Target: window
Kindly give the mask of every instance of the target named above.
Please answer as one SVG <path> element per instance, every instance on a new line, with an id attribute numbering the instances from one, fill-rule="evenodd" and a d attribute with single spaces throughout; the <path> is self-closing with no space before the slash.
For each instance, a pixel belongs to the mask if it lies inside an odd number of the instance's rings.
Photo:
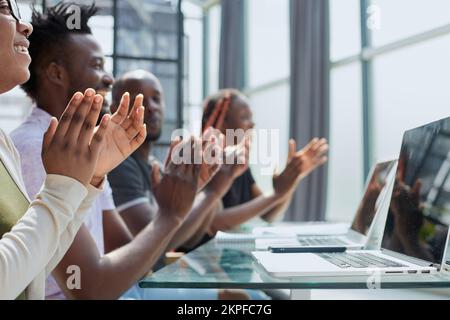
<path id="1" fill-rule="evenodd" d="M 246 0 L 247 8 L 247 57 L 248 71 L 247 78 L 249 87 L 253 88 L 271 83 L 275 80 L 284 79 L 289 76 L 290 57 L 289 50 L 290 29 L 289 26 L 289 0 Z"/>
<path id="2" fill-rule="evenodd" d="M 290 29 L 289 0 L 247 0 L 246 5 L 246 35 L 247 39 L 246 58 L 246 72 L 247 86 L 245 93 L 249 96 L 252 110 L 257 130 L 261 129 L 268 130 L 275 129 L 279 131 L 277 145 L 279 149 L 278 160 L 270 165 L 278 167 L 279 171 L 283 170 L 286 164 L 289 137 L 290 93 L 289 77 L 290 73 Z M 258 184 L 264 192 L 269 192 L 272 188 L 272 179 L 273 169 L 268 168 L 266 164 L 252 165 L 252 171 Z M 261 149 L 252 148 L 252 157 L 256 157 L 256 151 L 260 150 L 260 156 L 266 153 Z M 263 143 L 270 142 L 261 136 Z M 259 161 L 266 162 L 261 157 Z M 272 116 L 276 111 L 276 117 Z"/>
<path id="3" fill-rule="evenodd" d="M 178 43 L 179 38 L 177 5 L 179 1 L 153 0 L 100 0 L 95 3 L 99 11 L 89 22 L 94 36 L 101 46 L 106 57 L 105 68 L 108 72 L 120 75 L 125 72 L 140 68 L 152 71 L 160 78 L 166 94 L 166 119 L 160 143 L 161 147 L 157 146 L 156 151 L 164 154 L 164 150 L 169 141 L 173 129 L 177 128 L 183 120 L 179 111 L 178 93 L 179 89 L 178 84 L 180 80 L 179 70 Z M 10 92 L 0 96 L 0 127 L 8 132 L 20 125 L 31 109 L 32 103 L 18 87 Z M 19 4 L 24 20 L 31 20 L 31 12 L 29 4 Z M 57 4 L 60 0 L 39 0 L 34 2 L 39 10 L 45 2 L 47 7 Z M 190 83 L 199 83 L 200 88 L 202 81 L 199 77 L 185 80 L 185 86 L 189 87 Z M 189 39 L 186 39 L 186 50 L 192 48 L 194 57 L 203 58 L 189 44 Z M 194 96 L 195 103 L 199 104 L 201 90 L 197 86 L 193 91 L 198 93 Z M 92 0 L 76 0 L 78 4 L 92 5 Z M 194 43 L 195 49 L 201 48 L 198 35 Z M 191 70 L 187 66 L 185 71 Z"/>
<path id="4" fill-rule="evenodd" d="M 359 53 L 361 49 L 360 24 L 359 20 L 360 10 L 360 0 L 349 0 L 345 1 L 339 0 L 330 0 L 330 53 L 332 61 L 336 61 Z"/>
<path id="5" fill-rule="evenodd" d="M 361 94 L 361 68 L 360 63 L 356 62 L 342 67 L 332 69 L 331 74 L 330 117 L 330 149 L 328 167 L 328 194 L 327 198 L 328 218 L 332 220 L 344 221 L 349 220 L 356 211 L 362 188 L 363 182 L 360 177 L 364 176 L 363 169 L 363 154 Z"/>
<path id="6" fill-rule="evenodd" d="M 390 0 L 373 0 L 373 5 L 378 6 L 379 16 L 379 27 L 373 33 L 373 43 L 375 46 L 384 45 L 396 41 L 449 24 L 450 24 L 450 1 L 446 0 Z"/>
<path id="7" fill-rule="evenodd" d="M 355 212 L 362 189 L 363 182 L 360 177 L 364 175 L 363 168 L 363 121 L 361 104 L 362 100 L 362 83 L 361 63 L 357 61 L 341 64 L 345 60 L 359 54 L 361 50 L 360 13 L 360 0 L 354 0 L 346 1 L 330 0 L 330 54 L 332 61 L 332 68 L 330 72 L 330 83 L 331 87 L 330 100 L 330 149 L 328 167 L 327 219 L 347 221 Z"/>
<path id="8" fill-rule="evenodd" d="M 348 220 L 355 210 L 368 169 L 375 161 L 398 156 L 404 131 L 450 115 L 448 107 L 450 99 L 449 83 L 450 57 L 450 2 L 445 0 L 432 0 L 428 1 L 416 0 L 350 0 L 345 2 L 338 0 L 330 0 L 331 62 L 331 147 L 329 167 L 328 218 L 335 220 Z M 364 115 L 370 115 L 368 123 L 363 124 Z M 361 43 L 361 34 L 367 35 L 365 43 Z M 354 177 L 362 177 L 355 181 L 348 181 Z M 365 26 L 364 30 L 359 29 L 361 25 Z"/>
<path id="9" fill-rule="evenodd" d="M 213 94 L 215 92 L 219 89 L 219 73 L 220 45 L 221 23 L 221 5 L 215 5 L 206 12 L 206 17 L 207 24 L 205 28 L 206 33 L 204 36 L 206 37 L 207 55 L 204 60 L 207 68 L 205 86 L 205 95 Z"/>
<path id="10" fill-rule="evenodd" d="M 289 135 L 290 92 L 289 79 L 290 68 L 289 39 L 290 35 L 289 20 L 289 6 L 290 0 L 246 0 L 244 4 L 245 38 L 245 87 L 243 91 L 249 98 L 257 129 L 279 129 L 277 142 L 280 152 L 278 163 L 272 163 L 268 166 L 264 164 L 252 165 L 253 172 L 259 186 L 266 192 L 272 190 L 272 178 L 268 171 L 273 174 L 275 164 L 281 171 L 286 163 Z M 204 60 L 206 70 L 205 75 L 205 96 L 217 92 L 219 85 L 219 61 L 221 26 L 221 9 L 220 0 L 212 4 L 205 9 L 205 27 L 206 49 Z M 252 159 L 258 156 L 256 148 L 252 148 Z M 196 116 L 201 119 L 201 111 Z M 271 116 L 277 111 L 277 117 Z"/>
<path id="11" fill-rule="evenodd" d="M 187 71 L 187 80 L 185 83 L 185 94 L 184 105 L 185 109 L 184 116 L 184 122 L 185 126 L 191 133 L 196 134 L 200 133 L 202 114 L 203 110 L 202 106 L 203 102 L 203 18 L 203 12 L 202 8 L 184 0 L 183 5 L 183 10 L 185 21 L 184 25 L 185 29 L 186 44 L 185 51 L 186 52 L 185 67 Z"/>
<path id="12" fill-rule="evenodd" d="M 251 159 L 258 159 L 258 164 L 251 164 L 252 172 L 260 188 L 265 192 L 272 190 L 272 175 L 276 167 L 280 172 L 285 168 L 288 150 L 289 132 L 289 124 L 290 106 L 289 99 L 290 95 L 289 88 L 289 83 L 283 83 L 272 87 L 250 93 L 250 101 L 257 132 L 262 129 L 268 134 L 261 133 L 254 142 L 258 142 L 258 148 L 255 147 L 251 149 Z M 271 130 L 275 130 L 279 133 L 271 137 Z M 274 142 L 273 147 L 279 150 L 271 150 L 271 142 Z"/>
<path id="13" fill-rule="evenodd" d="M 382 158 L 398 156 L 404 131 L 450 115 L 450 59 L 450 36 L 441 37 L 390 53 L 381 55 L 374 59 L 374 70 L 373 74 L 374 88 L 374 152 L 375 158 Z"/>

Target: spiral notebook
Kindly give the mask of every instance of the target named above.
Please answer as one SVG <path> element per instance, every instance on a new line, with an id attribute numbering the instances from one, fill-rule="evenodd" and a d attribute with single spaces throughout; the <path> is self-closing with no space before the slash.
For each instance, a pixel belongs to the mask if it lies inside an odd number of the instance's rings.
<path id="1" fill-rule="evenodd" d="M 219 231 L 216 235 L 215 239 L 219 242 L 223 243 L 232 242 L 251 242 L 255 240 L 256 239 L 256 235 L 249 233 L 251 234 L 241 233 L 231 233 Z"/>

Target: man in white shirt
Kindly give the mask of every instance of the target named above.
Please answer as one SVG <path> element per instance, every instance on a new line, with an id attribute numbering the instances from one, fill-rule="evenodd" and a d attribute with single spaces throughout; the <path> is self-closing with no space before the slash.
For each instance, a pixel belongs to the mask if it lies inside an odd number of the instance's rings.
<path id="1" fill-rule="evenodd" d="M 34 198 L 45 178 L 45 172 L 42 166 L 39 155 L 41 151 L 42 139 L 51 117 L 47 112 L 39 108 L 35 107 L 30 115 L 21 126 L 12 132 L 11 136 L 16 147 L 22 159 L 22 173 L 24 177 L 26 187 L 30 198 Z M 133 238 L 123 223 L 122 227 L 117 228 L 118 220 L 120 225 L 122 220 L 116 211 L 112 195 L 112 191 L 108 181 L 106 179 L 103 192 L 96 199 L 85 217 L 84 224 L 81 229 L 88 231 L 97 248 L 99 255 L 103 256 L 107 253 L 114 250 L 113 246 L 118 232 L 123 234 L 121 243 L 130 243 Z M 148 290 L 148 293 L 136 288 L 131 288 L 125 297 L 139 299 L 143 298 L 152 299 L 180 299 L 189 297 L 192 299 L 215 299 L 219 296 L 217 290 L 205 290 L 193 292 L 192 290 Z M 47 279 L 46 288 L 46 299 L 66 299 L 66 296 L 52 275 Z M 75 294 L 71 298 L 83 297 L 80 291 L 71 291 Z M 78 246 L 69 248 L 68 254 L 72 253 L 76 253 Z M 80 236 L 77 236 L 74 242 L 76 246 L 79 241 Z M 73 261 L 74 260 L 66 257 L 63 260 Z M 106 251 L 104 238 L 106 240 Z M 104 225 L 106 228 L 106 233 L 104 230 Z M 128 258 L 132 259 L 132 254 Z M 92 298 L 101 298 L 95 296 Z M 104 257 L 108 258 L 108 254 Z"/>
<path id="2" fill-rule="evenodd" d="M 28 195 L 32 200 L 37 195 L 45 179 L 46 174 L 40 158 L 36 158 L 41 151 L 43 135 L 48 127 L 51 117 L 48 113 L 41 109 L 37 108 L 33 108 L 32 113 L 21 126 L 11 133 L 11 137 L 23 160 L 21 161 L 23 178 L 27 191 Z M 103 223 L 103 215 L 112 214 L 115 209 L 111 188 L 108 181 L 105 181 L 104 189 L 100 196 L 95 199 L 84 220 L 84 225 L 88 228 L 93 239 L 101 255 L 105 254 Z M 47 279 L 46 288 L 46 299 L 64 299 L 65 297 L 54 278 L 51 276 Z"/>
<path id="3" fill-rule="evenodd" d="M 156 187 L 162 189 L 160 201 L 162 205 L 153 222 L 133 238 L 125 224 L 115 210 L 106 215 L 100 209 L 105 209 L 99 202 L 91 212 L 95 220 L 94 227 L 82 226 L 69 250 L 52 274 L 66 298 L 81 299 L 117 299 L 151 270 L 166 249 L 192 207 L 191 196 L 196 194 L 198 181 L 191 185 L 190 172 L 194 173 L 193 165 L 182 164 L 179 169 L 169 169 Z M 67 9 L 73 4 L 69 3 L 61 3 L 43 13 L 34 12 L 32 22 L 34 29 L 30 50 L 34 63 L 30 67 L 31 79 L 23 87 L 37 106 L 24 124 L 12 134 L 22 157 L 22 169 L 27 179 L 26 183 L 29 194 L 33 193 L 44 172 L 40 160 L 43 132 L 52 116 L 59 117 L 63 110 L 64 102 L 71 93 L 86 87 L 95 87 L 98 93 L 106 94 L 113 82 L 112 76 L 104 71 L 104 56 L 99 45 L 93 37 L 87 23 L 96 11 L 94 6 L 79 6 L 83 24 L 79 30 L 69 31 L 64 20 L 68 18 Z M 67 272 L 68 267 L 78 265 L 81 270 L 81 290 L 70 290 L 66 284 L 70 276 Z M 94 240 L 102 233 L 97 231 L 104 227 L 104 255 L 100 242 Z M 181 178 L 175 171 L 180 169 L 184 165 L 186 177 Z M 217 290 L 211 290 L 208 297 L 200 297 L 210 299 L 217 298 Z M 186 190 L 181 180 L 189 181 L 190 190 Z M 99 222 L 99 215 L 103 215 L 103 227 Z M 171 195 L 174 192 L 178 194 L 175 201 Z"/>
<path id="4" fill-rule="evenodd" d="M 137 148 L 146 137 L 142 114 L 143 106 L 135 105 L 136 112 L 129 115 L 124 106 L 122 113 L 103 117 L 99 126 L 95 127 L 101 108 L 103 98 L 91 89 L 87 89 L 84 94 L 79 91 L 66 99 L 65 108 L 60 114 L 60 121 L 53 117 L 43 138 L 42 151 L 36 158 L 41 159 L 46 172 L 45 183 L 35 199 L 29 199 L 25 190 L 20 164 L 20 157 L 10 138 L 0 130 L 0 182 L 2 189 L 0 200 L 0 299 L 44 299 L 45 278 L 59 262 L 71 244 L 93 200 L 99 193 L 107 174 Z M 28 70 L 31 60 L 28 53 L 29 37 L 32 31 L 31 25 L 22 22 L 16 1 L 11 0 L 0 0 L 1 13 L 0 18 L 0 69 L 2 73 L 0 84 L 0 95 L 27 81 L 30 75 Z M 193 186 L 197 186 L 198 177 L 188 171 L 190 183 L 177 183 L 186 187 L 184 191 L 189 193 Z M 174 210 L 167 207 L 166 212 L 170 214 Z M 180 216 L 171 218 L 176 221 Z M 186 165 L 179 169 L 188 169 Z"/>

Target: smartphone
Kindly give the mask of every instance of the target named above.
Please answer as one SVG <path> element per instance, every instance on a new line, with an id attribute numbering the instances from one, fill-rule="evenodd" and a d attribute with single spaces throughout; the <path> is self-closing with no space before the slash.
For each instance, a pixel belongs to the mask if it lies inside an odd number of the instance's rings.
<path id="1" fill-rule="evenodd" d="M 310 247 L 280 246 L 272 246 L 268 249 L 273 253 L 337 253 L 344 252 L 348 249 L 345 247 L 334 246 L 326 247 Z"/>

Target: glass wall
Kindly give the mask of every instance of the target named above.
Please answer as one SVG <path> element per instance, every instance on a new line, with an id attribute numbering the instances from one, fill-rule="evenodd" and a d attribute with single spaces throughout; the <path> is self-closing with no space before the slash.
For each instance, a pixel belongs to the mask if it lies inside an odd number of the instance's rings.
<path id="1" fill-rule="evenodd" d="M 202 112 L 204 75 L 203 61 L 203 33 L 204 29 L 203 9 L 199 6 L 184 0 L 182 9 L 184 14 L 184 30 L 186 39 L 185 56 L 185 63 L 186 77 L 185 86 L 184 109 L 184 125 L 191 133 L 196 134 L 200 133 Z"/>
<path id="2" fill-rule="evenodd" d="M 290 33 L 289 22 L 289 0 L 247 0 L 247 42 L 247 78 L 249 88 L 255 88 L 266 85 L 275 81 L 288 78 L 290 70 L 289 37 Z"/>
<path id="3" fill-rule="evenodd" d="M 355 212 L 362 188 L 363 164 L 363 156 L 362 147 L 363 143 L 361 97 L 361 64 L 357 62 L 337 68 L 331 69 L 330 120 L 330 149 L 328 167 L 328 175 L 327 218 L 333 220 L 347 220 L 352 218 L 352 214 Z"/>
<path id="4" fill-rule="evenodd" d="M 257 130 L 278 130 L 277 143 L 279 151 L 270 168 L 264 163 L 252 165 L 252 171 L 259 186 L 266 192 L 272 190 L 272 179 L 271 175 L 276 166 L 279 170 L 284 169 L 286 162 L 289 136 L 290 92 L 289 76 L 290 72 L 290 51 L 289 39 L 290 35 L 289 18 L 289 0 L 247 0 L 246 5 L 246 35 L 247 39 L 246 58 L 247 65 L 246 72 L 247 85 L 246 92 L 250 99 L 252 109 Z M 258 157 L 261 162 L 265 162 L 262 156 L 264 150 L 253 148 L 253 157 Z M 268 142 L 261 134 L 262 143 Z M 259 155 L 254 154 L 259 150 Z"/>
<path id="5" fill-rule="evenodd" d="M 204 63 L 206 68 L 205 73 L 205 96 L 213 93 L 217 91 L 219 87 L 219 73 L 220 45 L 221 23 L 221 7 L 219 2 L 206 10 L 205 15 L 205 23 L 204 36 L 206 40 L 204 44 L 206 48 L 205 52 Z"/>
<path id="6" fill-rule="evenodd" d="M 330 168 L 328 200 L 328 219 L 347 220 L 352 216 L 361 196 L 364 179 L 354 180 L 366 176 L 368 168 L 378 160 L 398 157 L 403 131 L 443 117 L 450 116 L 448 105 L 450 100 L 450 93 L 448 89 L 450 64 L 450 2 L 446 0 L 350 0 L 344 1 L 330 0 L 331 62 L 331 139 Z M 369 122 L 364 124 L 364 115 Z"/>
<path id="7" fill-rule="evenodd" d="M 450 60 L 450 33 L 449 35 L 431 39 L 425 42 L 421 42 L 399 50 L 378 56 L 374 60 L 374 72 L 373 76 L 374 88 L 374 154 L 376 158 L 384 158 L 398 155 L 404 131 L 450 115 Z"/>
<path id="8" fill-rule="evenodd" d="M 357 60 L 340 65 L 333 62 L 343 61 L 359 53 L 361 49 L 360 14 L 360 0 L 349 0 L 344 2 L 339 0 L 330 0 L 330 55 L 332 60 L 332 67 L 330 71 L 331 90 L 330 97 L 330 143 L 327 209 L 327 218 L 333 220 L 349 220 L 355 211 L 362 190 L 363 162 L 362 82 L 361 63 Z"/>

